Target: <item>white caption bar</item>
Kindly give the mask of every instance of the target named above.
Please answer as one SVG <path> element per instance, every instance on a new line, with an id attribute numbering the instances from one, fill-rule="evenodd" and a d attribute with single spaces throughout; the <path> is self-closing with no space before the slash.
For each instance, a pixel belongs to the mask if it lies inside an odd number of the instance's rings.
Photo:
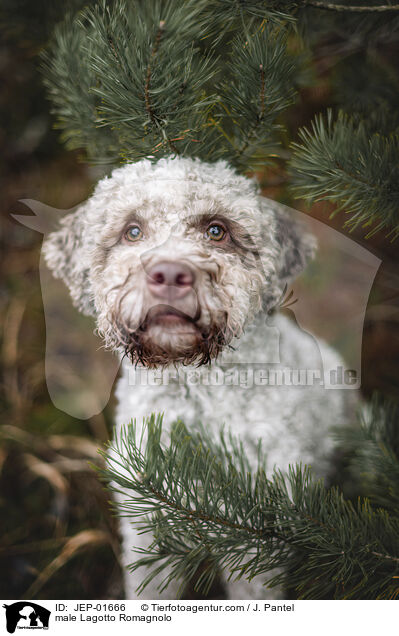
<path id="1" fill-rule="evenodd" d="M 245 630 L 262 630 L 262 634 L 303 634 L 307 636 L 337 636 L 337 629 L 345 629 L 345 633 L 352 633 L 352 629 L 363 636 L 373 636 L 377 633 L 390 633 L 393 625 L 397 624 L 399 605 L 393 601 L 193 601 L 72 601 L 68 600 L 50 601 L 19 601 L 5 600 L 0 603 L 0 634 L 14 634 L 18 636 L 32 636 L 32 631 L 39 632 L 33 636 L 46 636 L 76 633 L 100 636 L 112 634 L 170 634 L 174 636 L 210 628 L 214 631 L 233 628 L 235 632 L 245 634 Z"/>

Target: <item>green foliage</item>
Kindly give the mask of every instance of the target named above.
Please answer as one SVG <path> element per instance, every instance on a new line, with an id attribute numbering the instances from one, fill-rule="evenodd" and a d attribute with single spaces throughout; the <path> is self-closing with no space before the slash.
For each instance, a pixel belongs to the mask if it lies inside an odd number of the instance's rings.
<path id="1" fill-rule="evenodd" d="M 231 32 L 227 46 L 231 53 L 220 56 L 215 49 L 217 42 L 209 38 L 205 18 L 209 11 L 208 3 L 188 1 L 158 1 L 129 3 L 123 0 L 110 4 L 102 2 L 60 25 L 56 31 L 53 44 L 45 56 L 44 72 L 53 108 L 69 148 L 84 148 L 90 161 L 133 161 L 147 156 L 154 160 L 169 154 L 191 155 L 210 160 L 224 157 L 243 170 L 263 164 L 275 149 L 281 125 L 276 124 L 276 118 L 293 100 L 295 90 L 293 82 L 294 58 L 287 53 L 287 34 L 266 24 L 253 24 L 254 12 L 248 9 L 247 14 L 252 15 L 244 36 Z"/>
<path id="2" fill-rule="evenodd" d="M 382 506 L 395 515 L 398 515 L 399 505 L 399 409 L 396 402 L 385 400 L 377 394 L 368 407 L 363 410 L 360 429 L 348 431 L 344 439 L 345 444 L 351 451 L 354 457 L 352 464 L 352 478 L 358 482 L 358 489 L 367 494 L 374 505 Z"/>
<path id="3" fill-rule="evenodd" d="M 64 133 L 62 138 L 68 149 L 85 148 L 88 155 L 100 158 L 104 162 L 116 160 L 117 156 L 114 136 L 111 130 L 101 131 L 96 127 L 98 101 L 91 91 L 92 86 L 96 81 L 95 74 L 82 66 L 82 58 L 90 58 L 92 51 L 92 46 L 86 30 L 69 16 L 65 22 L 58 26 L 55 32 L 57 46 L 50 49 L 43 56 L 44 61 L 43 68 L 45 72 L 45 84 L 52 102 L 52 112 L 58 116 L 57 127 L 63 129 Z"/>
<path id="4" fill-rule="evenodd" d="M 330 80 L 333 100 L 347 114 L 327 115 L 326 122 L 321 114 L 299 131 L 299 142 L 292 145 L 293 156 L 288 164 L 293 196 L 311 201 L 329 200 L 350 216 L 346 224 L 350 229 L 360 226 L 368 229 L 368 237 L 382 228 L 396 237 L 398 230 L 398 138 L 397 91 L 399 80 L 396 67 L 387 61 L 387 48 L 399 39 L 399 18 L 396 11 L 378 11 L 370 1 L 361 12 L 356 6 L 316 2 L 266 2 L 262 0 L 247 2 L 192 0 L 112 0 L 99 0 L 58 26 L 44 62 L 45 83 L 67 148 L 84 150 L 89 162 L 113 164 L 172 155 L 195 156 L 207 161 L 225 159 L 240 171 L 259 170 L 279 158 L 279 165 L 290 156 L 289 148 L 290 109 L 303 85 L 312 84 L 325 63 L 332 68 Z M 296 133 L 290 124 L 291 139 Z"/>
<path id="5" fill-rule="evenodd" d="M 247 31 L 254 32 L 263 27 L 266 22 L 271 25 L 278 26 L 294 25 L 296 20 L 295 15 L 297 2 L 290 0 L 249 0 L 238 2 L 230 0 L 215 0 L 211 2 L 204 2 L 202 13 L 202 23 L 206 37 L 210 39 L 216 44 L 228 44 L 231 34 L 239 34 Z"/>
<path id="6" fill-rule="evenodd" d="M 221 83 L 221 102 L 225 108 L 225 114 L 221 117 L 220 126 L 226 130 L 231 130 L 231 135 L 224 134 L 230 141 L 232 148 L 230 161 L 243 172 L 249 167 L 263 167 L 266 157 L 277 153 L 275 132 L 281 129 L 281 124 L 277 123 L 277 116 L 293 102 L 295 95 L 293 79 L 295 68 L 294 60 L 287 54 L 287 34 L 269 29 L 257 32 L 253 37 L 245 36 L 237 36 L 233 42 L 229 62 L 226 69 L 227 73 L 226 79 Z"/>
<path id="7" fill-rule="evenodd" d="M 124 503 L 118 506 L 118 513 L 133 519 L 141 531 L 154 533 L 155 539 L 147 551 L 140 550 L 132 571 L 144 566 L 150 569 L 141 586 L 141 590 L 157 574 L 170 567 L 170 573 L 165 572 L 163 589 L 174 579 L 189 580 L 201 570 L 196 586 L 207 591 L 219 570 L 227 568 L 232 578 L 262 576 L 270 587 L 281 584 L 294 590 L 299 598 L 393 598 L 399 594 L 397 579 L 399 574 L 399 519 L 396 511 L 389 514 L 387 510 L 373 508 L 366 499 L 353 504 L 345 499 L 338 488 L 326 489 L 322 481 L 315 481 L 306 467 L 291 467 L 287 476 L 276 470 L 269 479 L 260 447 L 258 468 L 251 473 L 245 453 L 239 441 L 222 433 L 216 442 L 205 428 L 191 434 L 180 421 L 174 425 L 168 443 L 162 443 L 162 416 L 153 416 L 145 421 L 142 435 L 138 438 L 135 422 L 126 427 L 112 445 L 107 468 L 101 475 L 112 482 L 112 488 L 124 494 Z M 399 409 L 395 406 L 387 420 L 398 422 Z M 378 444 L 377 437 L 370 434 L 369 443 Z M 397 472 L 393 477 L 398 491 L 399 477 Z M 375 464 L 379 474 L 385 466 Z"/>
<path id="8" fill-rule="evenodd" d="M 228 23 L 228 24 L 238 20 L 240 27 L 248 16 L 274 22 L 287 21 L 294 21 L 295 17 L 292 13 L 296 8 L 298 3 L 292 0 L 270 0 L 266 2 L 263 0 L 251 0 L 244 2 L 233 2 L 230 0 L 215 0 L 207 9 L 210 15 L 221 22 Z"/>
<path id="9" fill-rule="evenodd" d="M 93 32 L 89 37 L 93 48 L 90 58 L 90 69 L 94 72 L 97 82 L 92 88 L 93 93 L 99 100 L 98 125 L 116 131 L 121 155 L 127 162 L 151 155 L 195 153 L 192 146 L 199 142 L 195 137 L 204 130 L 208 108 L 215 100 L 215 96 L 206 93 L 205 87 L 215 74 L 214 66 L 208 56 L 200 56 L 198 48 L 193 45 L 193 32 L 199 12 L 189 1 L 179 13 L 173 11 L 171 3 L 146 3 L 141 11 L 124 10 L 123 4 L 117 4 L 114 10 L 96 9 L 86 15 Z M 127 45 L 134 39 L 134 46 Z"/>
<path id="10" fill-rule="evenodd" d="M 370 228 L 369 236 L 381 229 L 391 228 L 394 238 L 399 232 L 399 170 L 397 160 L 399 152 L 399 138 L 397 133 L 386 136 L 376 133 L 370 134 L 364 122 L 357 123 L 341 112 L 334 123 L 331 110 L 325 119 L 321 116 L 317 116 L 310 128 L 303 128 L 299 134 L 302 143 L 293 143 L 294 155 L 291 161 L 292 184 L 297 198 L 301 197 L 311 202 L 322 200 L 328 200 L 338 204 L 336 211 L 345 210 L 351 217 L 345 224 L 351 228 L 359 226 Z"/>
<path id="11" fill-rule="evenodd" d="M 393 240 L 398 234 L 399 214 L 398 169 L 398 92 L 399 78 L 395 55 L 399 32 L 398 9 L 386 13 L 367 9 L 390 3 L 361 2 L 365 11 L 334 11 L 334 2 L 328 11 L 303 7 L 297 15 L 298 30 L 314 54 L 316 64 L 326 65 L 328 72 L 322 71 L 323 75 L 329 77 L 332 94 L 332 105 L 338 106 L 338 114 L 316 115 L 311 123 L 298 131 L 299 143 L 292 144 L 293 155 L 288 165 L 292 180 L 290 185 L 294 199 L 303 198 L 309 202 L 328 200 L 336 205 L 336 211 L 344 211 L 349 217 L 345 224 L 351 231 L 357 227 L 367 228 L 367 238 L 383 229 Z M 348 2 L 348 6 L 360 4 Z"/>

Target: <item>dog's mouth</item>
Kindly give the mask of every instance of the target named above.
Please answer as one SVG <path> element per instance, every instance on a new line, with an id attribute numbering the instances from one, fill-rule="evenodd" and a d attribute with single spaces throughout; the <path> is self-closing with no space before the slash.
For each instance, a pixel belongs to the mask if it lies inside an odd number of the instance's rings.
<path id="1" fill-rule="evenodd" d="M 217 357 L 230 338 L 226 338 L 225 323 L 212 325 L 207 330 L 201 329 L 199 321 L 200 311 L 195 316 L 191 316 L 180 310 L 168 305 L 158 305 L 149 310 L 144 321 L 138 329 L 125 333 L 123 340 L 125 355 L 135 364 L 139 363 L 149 368 L 162 367 L 178 363 L 185 365 L 191 364 L 202 365 Z"/>
<path id="2" fill-rule="evenodd" d="M 147 332 L 152 327 L 158 326 L 168 331 L 184 333 L 191 333 L 198 332 L 198 320 L 200 316 L 200 310 L 196 312 L 195 316 L 191 316 L 176 308 L 168 305 L 157 305 L 157 306 L 150 308 L 146 315 L 144 322 L 140 325 L 140 331 Z"/>

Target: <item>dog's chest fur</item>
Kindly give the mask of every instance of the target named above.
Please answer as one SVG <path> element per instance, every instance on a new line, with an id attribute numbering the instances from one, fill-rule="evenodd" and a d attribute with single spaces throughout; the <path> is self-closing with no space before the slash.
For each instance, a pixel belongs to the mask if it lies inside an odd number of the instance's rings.
<path id="1" fill-rule="evenodd" d="M 152 412 L 164 412 L 166 429 L 174 420 L 181 418 L 188 427 L 195 427 L 200 421 L 217 435 L 222 425 L 243 440 L 251 465 L 256 461 L 258 440 L 262 439 L 263 448 L 267 455 L 267 469 L 270 473 L 274 466 L 284 470 L 297 461 L 310 465 L 318 475 L 327 473 L 332 447 L 331 428 L 343 420 L 348 391 L 327 390 L 317 382 L 312 386 L 284 386 L 271 384 L 269 372 L 279 369 L 294 369 L 299 378 L 298 371 L 321 370 L 320 350 L 315 340 L 286 317 L 278 315 L 271 326 L 264 317 L 258 318 L 237 344 L 237 348 L 226 352 L 209 367 L 180 369 L 180 375 L 169 373 L 168 381 L 162 385 L 160 374 L 152 374 L 151 384 L 146 383 L 146 374 L 125 361 L 117 389 L 118 403 L 116 425 L 120 427 L 135 418 L 138 424 Z M 326 345 L 322 345 L 324 364 L 333 369 L 342 364 L 340 357 Z M 269 377 L 269 384 L 265 383 L 264 377 Z"/>
<path id="2" fill-rule="evenodd" d="M 217 437 L 221 425 L 240 437 L 251 465 L 256 471 L 258 439 L 262 439 L 262 447 L 267 457 L 266 471 L 270 475 L 275 467 L 284 471 L 290 464 L 299 463 L 310 465 L 315 476 L 326 476 L 329 471 L 334 444 L 331 429 L 348 418 L 348 409 L 354 402 L 353 391 L 328 390 L 321 386 L 274 386 L 251 383 L 247 387 L 223 383 L 214 385 L 208 383 L 209 369 L 204 367 L 188 369 L 200 374 L 201 380 L 194 384 L 173 380 L 168 384 L 156 386 L 139 384 L 140 371 L 125 360 L 116 393 L 118 400 L 116 419 L 116 431 L 135 418 L 138 425 L 152 412 L 164 412 L 166 432 L 172 422 L 180 417 L 191 430 L 201 421 Z M 251 370 L 289 368 L 297 370 L 321 370 L 321 354 L 325 371 L 343 364 L 339 355 L 326 345 L 318 345 L 313 337 L 303 331 L 292 321 L 282 315 L 274 317 L 272 326 L 264 316 L 258 317 L 237 344 L 237 349 L 224 352 L 210 367 L 213 371 L 245 373 Z M 222 573 L 228 599 L 280 599 L 285 597 L 282 589 L 266 589 L 263 585 L 263 577 L 257 577 L 250 582 L 243 579 L 235 581 L 227 580 L 228 573 Z M 133 549 L 148 549 L 152 539 L 149 535 L 139 533 L 125 516 L 120 519 L 123 539 L 122 562 L 126 567 L 138 557 Z M 167 599 L 176 598 L 181 581 L 174 581 L 162 594 L 158 587 L 162 582 L 164 575 L 157 575 L 141 595 L 143 599 L 162 598 Z M 137 588 L 146 574 L 139 570 L 132 575 L 126 572 L 125 585 L 127 598 L 137 598 Z M 121 503 L 125 498 L 122 493 L 115 497 Z"/>

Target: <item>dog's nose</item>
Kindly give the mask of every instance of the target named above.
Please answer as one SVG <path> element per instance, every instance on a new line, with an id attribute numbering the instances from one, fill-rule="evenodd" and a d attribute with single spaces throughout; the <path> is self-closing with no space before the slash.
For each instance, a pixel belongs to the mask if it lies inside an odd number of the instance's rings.
<path id="1" fill-rule="evenodd" d="M 194 275 L 191 269 L 186 265 L 180 262 L 164 261 L 156 264 L 147 272 L 148 280 L 148 287 L 153 295 L 169 301 L 183 298 L 192 288 L 194 281 Z"/>

